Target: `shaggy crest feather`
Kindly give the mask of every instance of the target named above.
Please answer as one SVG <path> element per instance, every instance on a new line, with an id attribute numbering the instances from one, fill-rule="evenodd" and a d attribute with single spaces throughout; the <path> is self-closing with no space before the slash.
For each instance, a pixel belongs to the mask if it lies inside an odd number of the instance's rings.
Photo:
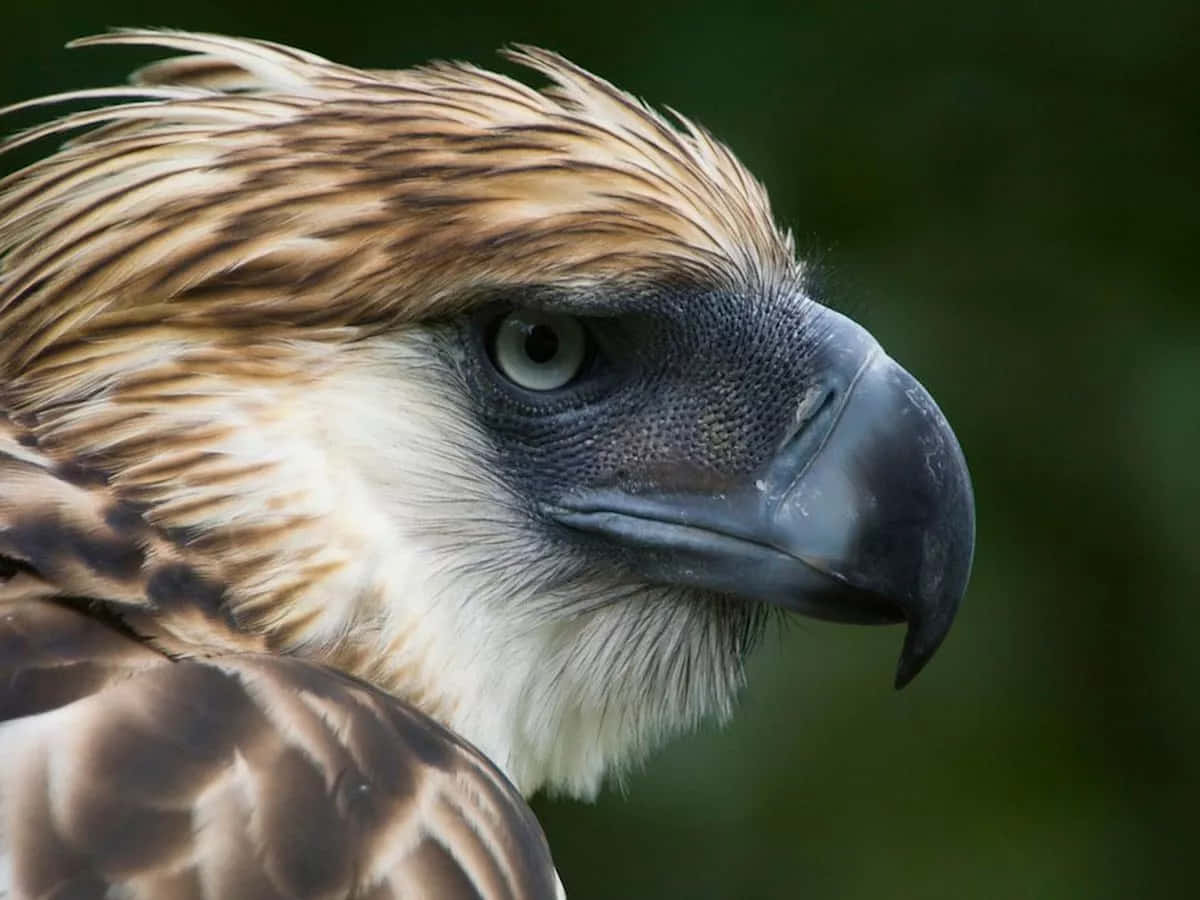
<path id="1" fill-rule="evenodd" d="M 0 361 L 10 372 L 88 336 L 141 328 L 147 321 L 226 326 L 253 321 L 255 326 L 374 325 L 444 314 L 483 292 L 511 285 L 552 284 L 579 288 L 619 278 L 674 279 L 761 290 L 765 281 L 790 278 L 795 266 L 790 239 L 775 228 L 764 192 L 726 148 L 681 116 L 682 131 L 629 95 L 551 52 L 522 46 L 506 55 L 552 79 L 543 92 L 467 64 L 442 63 L 400 72 L 367 72 L 269 43 L 173 32 L 125 31 L 76 41 L 74 45 L 153 44 L 194 53 L 143 68 L 130 88 L 62 93 L 41 102 L 129 97 L 130 101 L 76 113 L 9 138 L 0 151 L 42 138 L 98 125 L 57 153 L 0 182 L 0 328 L 23 339 L 6 345 Z"/>

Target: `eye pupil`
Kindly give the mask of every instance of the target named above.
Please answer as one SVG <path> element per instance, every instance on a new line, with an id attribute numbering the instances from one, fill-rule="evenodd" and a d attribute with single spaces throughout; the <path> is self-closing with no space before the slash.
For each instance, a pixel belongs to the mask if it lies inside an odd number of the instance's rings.
<path id="1" fill-rule="evenodd" d="M 548 325 L 539 323 L 530 330 L 524 344 L 525 353 L 534 363 L 543 364 L 554 358 L 558 351 L 559 345 L 559 337 L 555 330 Z"/>

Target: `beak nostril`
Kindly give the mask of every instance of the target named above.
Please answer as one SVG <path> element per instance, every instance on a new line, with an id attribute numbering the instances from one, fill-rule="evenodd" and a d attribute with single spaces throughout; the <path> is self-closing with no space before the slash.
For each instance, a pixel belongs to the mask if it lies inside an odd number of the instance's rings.
<path id="1" fill-rule="evenodd" d="M 807 389 L 801 397 L 796 407 L 789 427 L 780 443 L 780 448 L 785 447 L 794 440 L 796 436 L 804 431 L 811 422 L 832 399 L 835 393 L 834 389 L 826 385 L 814 384 Z"/>
<path id="2" fill-rule="evenodd" d="M 771 471 L 778 472 L 781 468 L 788 473 L 788 482 L 776 484 L 779 502 L 783 502 L 805 474 L 834 429 L 858 384 L 882 353 L 878 345 L 871 339 L 861 342 L 857 355 L 849 358 L 857 360 L 848 379 L 835 368 L 829 370 L 830 379 L 811 386 L 801 398 L 796 408 L 792 426 L 781 443 L 776 458 L 771 466 Z M 800 467 L 794 466 L 797 459 L 807 459 Z M 768 474 L 767 482 L 776 481 Z"/>

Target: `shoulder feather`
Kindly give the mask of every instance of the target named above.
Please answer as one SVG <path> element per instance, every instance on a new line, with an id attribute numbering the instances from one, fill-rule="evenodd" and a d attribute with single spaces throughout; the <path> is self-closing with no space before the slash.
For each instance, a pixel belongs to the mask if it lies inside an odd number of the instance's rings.
<path id="1" fill-rule="evenodd" d="M 417 710 L 353 678 L 301 660 L 250 654 L 173 663 L 95 619 L 56 603 L 0 603 L 0 867 L 0 894 L 6 897 L 87 896 L 225 898 L 501 898 L 549 900 L 562 894 L 542 832 L 531 812 L 511 784 L 473 748 Z"/>

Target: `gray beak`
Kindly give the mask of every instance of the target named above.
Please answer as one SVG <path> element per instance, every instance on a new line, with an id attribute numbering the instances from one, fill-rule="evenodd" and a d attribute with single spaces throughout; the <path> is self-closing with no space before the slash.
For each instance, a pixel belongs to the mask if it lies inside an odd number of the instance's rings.
<path id="1" fill-rule="evenodd" d="M 563 525 L 600 536 L 621 546 L 629 565 L 651 581 L 696 586 L 771 604 L 818 618 L 869 624 L 906 621 L 908 626 L 896 676 L 897 688 L 906 685 L 926 664 L 947 634 L 967 585 L 974 547 L 974 503 L 966 462 L 951 428 L 928 392 L 884 352 L 870 334 L 846 317 L 829 311 L 817 369 L 821 378 L 803 403 L 794 431 L 758 475 L 721 493 L 600 491 L 574 497 L 551 512 Z"/>

